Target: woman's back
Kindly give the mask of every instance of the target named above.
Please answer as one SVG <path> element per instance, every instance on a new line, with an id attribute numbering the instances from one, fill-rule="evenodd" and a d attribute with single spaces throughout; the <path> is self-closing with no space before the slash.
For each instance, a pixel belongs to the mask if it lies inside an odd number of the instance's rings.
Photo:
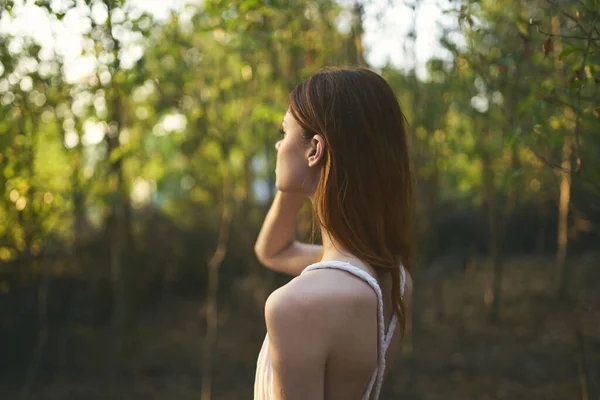
<path id="1" fill-rule="evenodd" d="M 274 303 L 289 305 L 297 303 L 294 299 L 303 299 L 313 302 L 312 311 L 303 317 L 310 320 L 315 330 L 319 329 L 322 320 L 326 321 L 329 337 L 322 385 L 324 392 L 324 398 L 330 400 L 360 398 L 377 398 L 384 372 L 396 356 L 400 348 L 400 329 L 397 329 L 397 319 L 394 315 L 391 300 L 391 275 L 387 274 L 379 284 L 372 274 L 372 270 L 357 260 L 352 263 L 337 261 L 324 261 L 311 265 L 298 277 L 272 294 L 267 303 L 267 314 Z M 272 382 L 272 371 L 269 336 L 266 336 L 258 361 L 255 388 L 255 400 L 278 398 L 271 395 L 271 390 L 277 390 L 277 382 Z M 401 287 L 410 295 L 410 277 L 403 273 Z M 319 351 L 309 342 L 306 349 L 297 349 L 301 352 Z"/>

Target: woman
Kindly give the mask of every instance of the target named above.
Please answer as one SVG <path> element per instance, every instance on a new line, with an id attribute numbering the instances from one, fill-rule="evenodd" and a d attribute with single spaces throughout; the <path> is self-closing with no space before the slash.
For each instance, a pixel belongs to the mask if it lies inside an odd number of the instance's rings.
<path id="1" fill-rule="evenodd" d="M 297 277 L 270 295 L 265 306 L 267 334 L 258 358 L 254 400 L 272 399 L 299 400 L 378 399 L 385 371 L 400 349 L 412 284 L 409 274 L 413 252 L 412 218 L 413 213 L 411 176 L 403 114 L 392 90 L 382 77 L 365 68 L 328 68 L 317 73 L 297 86 L 289 96 L 289 108 L 283 120 L 283 137 L 277 143 L 276 186 L 278 190 L 256 242 L 255 251 L 259 261 L 271 269 Z M 295 221 L 300 208 L 308 197 L 312 201 L 314 218 L 320 229 L 323 246 L 300 243 L 295 239 Z"/>

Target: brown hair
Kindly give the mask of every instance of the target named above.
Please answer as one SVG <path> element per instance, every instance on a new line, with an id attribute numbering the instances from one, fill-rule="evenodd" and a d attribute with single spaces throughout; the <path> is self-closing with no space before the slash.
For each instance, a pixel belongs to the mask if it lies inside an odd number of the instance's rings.
<path id="1" fill-rule="evenodd" d="M 298 85 L 289 95 L 289 111 L 303 129 L 304 138 L 309 139 L 316 134 L 323 135 L 327 144 L 319 181 L 314 197 L 314 219 L 338 242 L 354 255 L 377 270 L 391 271 L 393 281 L 392 293 L 394 308 L 404 330 L 405 320 L 405 309 L 400 294 L 398 257 L 408 272 L 412 272 L 414 249 L 413 216 L 413 190 L 404 116 L 393 90 L 381 76 L 365 68 L 354 67 L 350 68 L 325 68 Z"/>

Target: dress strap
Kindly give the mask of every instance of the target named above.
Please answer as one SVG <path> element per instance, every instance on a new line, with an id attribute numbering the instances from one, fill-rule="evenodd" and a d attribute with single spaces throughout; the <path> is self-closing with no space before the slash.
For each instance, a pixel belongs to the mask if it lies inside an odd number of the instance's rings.
<path id="1" fill-rule="evenodd" d="M 392 338 L 395 332 L 396 327 L 398 320 L 395 312 L 394 312 L 389 326 L 388 327 L 385 337 L 385 347 L 384 351 L 387 352 L 387 348 L 389 347 Z M 406 279 L 406 272 L 404 266 L 400 265 L 400 294 L 403 299 L 404 296 L 405 287 Z"/>
<path id="2" fill-rule="evenodd" d="M 377 297 L 378 311 L 377 317 L 378 323 L 378 361 L 376 369 L 372 375 L 366 390 L 366 394 L 370 395 L 373 390 L 373 398 L 377 400 L 381 389 L 386 362 L 385 357 L 387 348 L 391 339 L 391 335 L 388 337 L 391 332 L 392 336 L 395 328 L 391 327 L 396 325 L 395 314 L 392 318 L 392 322 L 387 335 L 386 334 L 383 312 L 383 302 L 381 289 L 376 279 L 365 271 L 347 262 L 333 260 L 331 261 L 323 261 L 316 263 L 310 265 L 303 270 L 302 274 L 308 271 L 323 269 L 336 269 L 345 271 L 352 274 L 368 283 L 372 287 L 375 292 Z"/>

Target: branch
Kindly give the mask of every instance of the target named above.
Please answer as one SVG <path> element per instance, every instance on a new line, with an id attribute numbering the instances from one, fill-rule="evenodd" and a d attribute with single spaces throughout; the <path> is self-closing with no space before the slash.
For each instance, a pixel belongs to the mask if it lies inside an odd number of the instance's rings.
<path id="1" fill-rule="evenodd" d="M 592 38 L 591 35 L 592 31 L 590 31 L 590 35 L 589 37 L 575 36 L 571 36 L 556 34 L 554 34 L 547 32 L 542 31 L 544 30 L 538 29 L 539 33 L 541 33 L 548 36 L 554 37 L 558 37 L 564 39 L 575 39 L 592 41 L 600 41 L 600 37 L 596 37 Z"/>
<path id="2" fill-rule="evenodd" d="M 577 0 L 577 4 L 578 3 L 585 9 L 590 11 L 594 11 L 595 10 L 590 10 L 585 3 L 581 0 Z"/>
<path id="3" fill-rule="evenodd" d="M 596 188 L 594 189 L 600 193 L 600 184 L 593 180 L 588 176 L 583 175 L 585 174 L 580 174 L 578 175 L 584 179 L 582 180 L 586 182 L 589 184 L 593 187 Z"/>
<path id="4" fill-rule="evenodd" d="M 577 162 L 576 173 L 580 170 L 581 166 L 580 151 L 580 134 L 581 116 L 582 112 L 581 107 L 581 94 L 583 86 L 584 85 L 580 85 L 578 89 L 577 96 L 577 107 L 575 125 L 575 129 L 574 133 L 576 146 L 576 158 Z M 581 64 L 579 70 L 580 71 L 584 70 L 586 64 L 590 49 L 591 45 L 591 36 L 593 32 L 593 29 L 591 29 L 588 35 L 588 41 L 585 49 L 583 55 L 583 59 Z M 592 24 L 593 28 L 596 24 L 600 16 L 600 12 L 597 12 Z"/>
<path id="5" fill-rule="evenodd" d="M 584 95 L 580 96 L 580 97 L 582 101 L 591 102 L 595 104 L 598 100 L 599 99 L 595 97 L 583 96 Z M 574 93 L 568 91 L 562 90 L 558 90 L 554 89 L 554 93 L 559 94 L 565 95 L 569 97 L 572 97 L 570 96 Z M 593 54 L 595 52 L 590 52 L 590 54 Z"/>
<path id="6" fill-rule="evenodd" d="M 530 147 L 528 146 L 529 150 L 543 163 L 547 166 L 558 170 L 564 172 L 571 173 L 573 169 L 567 169 L 556 163 L 548 160 L 544 157 L 539 154 L 534 150 Z"/>
<path id="7" fill-rule="evenodd" d="M 587 31 L 583 26 L 578 18 L 574 16 L 561 9 L 559 4 L 555 1 L 551 0 L 546 0 L 547 2 L 553 6 L 560 13 L 567 18 L 575 22 L 585 35 L 589 35 Z"/>
<path id="8" fill-rule="evenodd" d="M 588 37 L 589 33 L 584 27 L 581 23 L 580 20 L 565 11 L 560 8 L 558 3 L 556 1 L 550 0 L 546 0 L 549 4 L 553 5 L 556 10 L 564 16 L 569 19 L 576 23 L 580 30 Z M 600 33 L 595 26 L 592 26 L 591 29 L 594 30 L 600 35 Z M 594 45 L 600 48 L 600 45 L 599 45 L 594 42 Z"/>
<path id="9" fill-rule="evenodd" d="M 572 104 L 565 100 L 562 100 L 559 96 L 561 95 L 566 96 L 566 100 L 573 99 L 573 93 L 571 92 L 554 89 L 547 94 L 541 93 L 537 99 L 545 101 L 549 103 L 555 104 L 570 108 L 574 111 L 580 110 L 581 108 L 579 105 Z M 514 83 L 507 79 L 502 82 L 506 88 L 516 89 L 520 96 L 527 96 L 531 93 L 531 89 L 528 90 L 528 88 Z M 581 101 L 591 102 L 596 103 L 597 99 L 593 97 L 581 96 Z M 491 90 L 496 88 L 490 85 Z M 480 71 L 476 69 L 477 72 L 481 72 Z"/>
<path id="10" fill-rule="evenodd" d="M 556 163 L 548 160 L 544 157 L 539 154 L 529 146 L 527 146 L 528 150 L 532 152 L 540 161 L 548 167 L 564 172 L 570 173 L 575 171 L 572 169 L 567 169 Z M 583 174 L 578 174 L 577 177 L 581 178 L 582 181 L 587 183 L 594 187 L 600 193 L 600 185 L 591 179 Z"/>

